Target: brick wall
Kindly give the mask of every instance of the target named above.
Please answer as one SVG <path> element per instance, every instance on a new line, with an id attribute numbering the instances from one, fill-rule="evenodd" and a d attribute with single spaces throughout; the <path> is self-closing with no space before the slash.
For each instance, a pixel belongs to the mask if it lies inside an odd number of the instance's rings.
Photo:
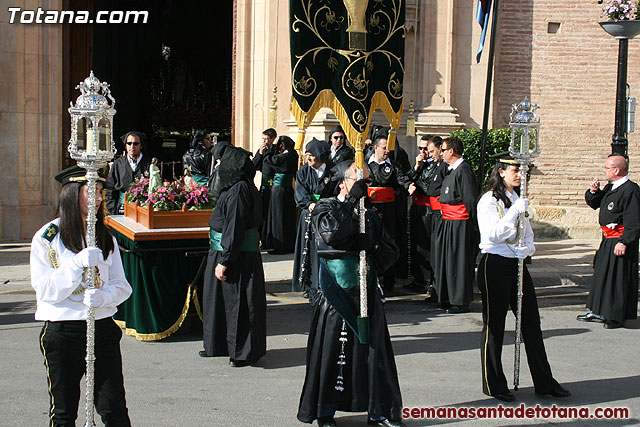
<path id="1" fill-rule="evenodd" d="M 585 209 L 583 194 L 592 179 L 598 177 L 603 180 L 602 166 L 606 157 L 611 151 L 610 145 L 614 127 L 618 42 L 599 27 L 601 8 L 595 1 L 571 0 L 560 2 L 552 0 L 505 0 L 501 2 L 499 42 L 496 55 L 493 114 L 495 127 L 508 126 L 511 104 L 527 96 L 541 108 L 537 111 L 541 121 L 541 155 L 536 161 L 537 170 L 533 172 L 530 184 L 530 195 L 533 205 L 561 207 L 568 214 L 576 208 Z M 640 99 L 640 39 L 629 40 L 628 82 L 631 87 L 631 95 Z M 633 169 L 640 161 L 640 131 L 628 135 L 632 180 L 635 175 Z M 548 32 L 551 22 L 551 30 L 560 23 L 557 33 Z"/>

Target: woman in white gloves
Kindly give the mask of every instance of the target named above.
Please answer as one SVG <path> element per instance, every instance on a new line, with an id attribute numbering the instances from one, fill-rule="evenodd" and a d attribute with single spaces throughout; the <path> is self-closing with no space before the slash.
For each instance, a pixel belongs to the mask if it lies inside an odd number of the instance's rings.
<path id="1" fill-rule="evenodd" d="M 36 320 L 45 321 L 40 337 L 40 345 L 46 369 L 50 397 L 49 426 L 74 426 L 80 398 L 80 382 L 86 370 L 86 325 L 87 309 L 91 304 L 95 309 L 95 399 L 96 409 L 106 426 L 131 426 L 125 400 L 120 348 L 121 330 L 110 317 L 117 311 L 117 306 L 131 295 L 132 290 L 125 276 L 117 243 L 103 224 L 101 189 L 105 178 L 100 178 L 96 187 L 96 207 L 98 214 L 96 229 L 97 248 L 87 248 L 85 239 L 88 204 L 88 192 L 84 170 L 76 166 L 59 173 L 55 177 L 62 185 L 58 208 L 58 217 L 41 228 L 32 239 L 30 260 L 31 280 L 37 299 Z M 97 266 L 96 289 L 87 289 L 86 276 L 87 267 Z"/>
<path id="2" fill-rule="evenodd" d="M 512 401 L 516 398 L 509 390 L 502 366 L 501 357 L 506 316 L 509 306 L 515 315 L 517 308 L 518 271 L 518 260 L 534 254 L 533 234 L 528 218 L 524 217 L 525 225 L 524 248 L 518 247 L 518 216 L 526 212 L 528 205 L 528 199 L 518 197 L 521 175 L 518 162 L 506 154 L 499 157 L 487 184 L 487 191 L 480 199 L 477 206 L 477 215 L 481 238 L 480 247 L 482 254 L 478 270 L 477 282 L 482 295 L 483 311 L 483 322 L 481 350 L 483 393 L 503 401 Z M 571 393 L 554 380 L 547 358 L 540 327 L 540 320 L 535 292 L 531 277 L 525 265 L 524 270 L 522 310 L 522 334 L 536 394 L 557 397 L 568 397 Z"/>

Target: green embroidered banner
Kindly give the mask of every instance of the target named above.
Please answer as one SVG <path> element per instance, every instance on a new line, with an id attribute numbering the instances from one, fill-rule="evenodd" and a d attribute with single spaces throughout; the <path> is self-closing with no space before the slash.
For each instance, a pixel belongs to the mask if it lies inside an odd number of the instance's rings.
<path id="1" fill-rule="evenodd" d="M 405 14 L 404 0 L 290 0 L 291 25 L 290 34 L 292 77 L 292 94 L 291 110 L 301 131 L 295 149 L 301 149 L 306 128 L 320 108 L 329 106 L 337 117 L 351 143 L 361 149 L 374 110 L 381 109 L 395 130 L 399 127 L 403 105 Z M 392 145 L 395 140 L 391 135 L 388 143 Z"/>

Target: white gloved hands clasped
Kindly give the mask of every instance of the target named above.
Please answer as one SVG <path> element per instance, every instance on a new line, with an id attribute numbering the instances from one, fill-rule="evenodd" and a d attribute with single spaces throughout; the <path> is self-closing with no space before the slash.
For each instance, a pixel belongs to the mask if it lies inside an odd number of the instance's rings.
<path id="1" fill-rule="evenodd" d="M 513 204 L 510 209 L 510 213 L 512 209 L 513 211 L 517 214 L 521 214 L 527 211 L 529 204 L 529 199 L 527 198 L 518 198 Z"/>
<path id="2" fill-rule="evenodd" d="M 97 266 L 99 262 L 102 258 L 102 250 L 96 247 L 87 247 L 71 258 L 71 262 L 76 269 L 81 269 L 85 267 L 92 267 Z"/>
<path id="3" fill-rule="evenodd" d="M 106 302 L 104 291 L 101 289 L 94 288 L 90 288 L 85 290 L 84 295 L 83 302 L 87 307 L 91 306 L 95 308 L 101 308 L 105 306 Z"/>
<path id="4" fill-rule="evenodd" d="M 529 252 L 529 248 L 525 246 L 526 247 L 516 247 L 513 249 L 515 253 L 517 259 L 524 259 L 528 256 Z"/>

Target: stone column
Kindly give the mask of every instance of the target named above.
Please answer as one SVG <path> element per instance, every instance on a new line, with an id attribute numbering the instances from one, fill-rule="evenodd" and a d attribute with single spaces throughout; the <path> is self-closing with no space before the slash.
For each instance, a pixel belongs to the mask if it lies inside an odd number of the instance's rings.
<path id="1" fill-rule="evenodd" d="M 47 221 L 53 218 L 53 210 L 58 194 L 53 178 L 60 166 L 61 126 L 62 115 L 61 94 L 61 36 L 62 26 L 56 25 L 8 23 L 9 14 L 2 14 L 4 22 L 0 22 L 0 109 L 1 113 L 0 120 L 0 168 L 2 172 L 4 189 L 0 194 L 2 209 L 2 228 L 0 239 L 29 239 L 35 231 Z M 30 8 L 35 9 L 39 6 L 49 10 L 61 8 L 58 1 L 28 3 Z M 23 1 L 16 5 L 25 8 Z"/>

